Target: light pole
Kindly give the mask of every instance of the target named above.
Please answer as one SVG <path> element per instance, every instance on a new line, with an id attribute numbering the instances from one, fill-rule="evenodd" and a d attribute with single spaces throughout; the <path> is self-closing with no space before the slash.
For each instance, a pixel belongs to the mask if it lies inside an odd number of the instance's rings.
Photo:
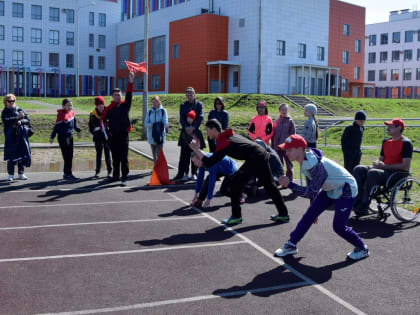
<path id="1" fill-rule="evenodd" d="M 148 51 L 148 39 L 149 17 L 149 12 L 148 1 L 144 1 L 144 46 L 143 44 L 144 50 L 144 61 L 146 66 L 146 70 L 148 70 L 148 58 L 149 60 Z M 147 138 L 147 129 L 144 125 L 144 122 L 147 114 L 148 102 L 148 72 L 146 71 L 143 75 L 144 81 L 143 102 L 142 107 L 143 123 L 142 138 L 145 139 Z"/>
<path id="2" fill-rule="evenodd" d="M 401 56 L 401 94 L 400 98 L 403 99 L 404 97 L 404 87 L 403 83 L 404 79 L 404 60 L 405 56 L 404 54 L 404 50 L 399 51 L 399 52 Z"/>
<path id="3" fill-rule="evenodd" d="M 90 6 L 96 5 L 96 2 L 93 1 L 83 6 L 79 6 L 79 0 L 77 0 L 76 5 L 77 5 L 76 9 L 77 9 L 77 41 L 76 62 L 76 96 L 79 97 L 80 95 L 80 76 L 79 72 L 80 56 L 80 24 L 79 19 L 80 13 L 80 9 Z"/>

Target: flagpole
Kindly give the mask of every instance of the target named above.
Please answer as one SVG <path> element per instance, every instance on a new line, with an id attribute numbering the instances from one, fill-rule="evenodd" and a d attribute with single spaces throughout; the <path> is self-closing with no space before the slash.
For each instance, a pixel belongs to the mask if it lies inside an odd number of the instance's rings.
<path id="1" fill-rule="evenodd" d="M 146 72 L 143 75 L 144 80 L 143 103 L 142 113 L 143 117 L 143 123 L 142 138 L 145 140 L 147 137 L 147 131 L 144 122 L 146 118 L 148 106 L 148 46 L 149 48 L 148 41 L 149 16 L 149 11 L 148 4 L 149 0 L 145 0 L 144 3 L 144 60 L 146 68 Z"/>

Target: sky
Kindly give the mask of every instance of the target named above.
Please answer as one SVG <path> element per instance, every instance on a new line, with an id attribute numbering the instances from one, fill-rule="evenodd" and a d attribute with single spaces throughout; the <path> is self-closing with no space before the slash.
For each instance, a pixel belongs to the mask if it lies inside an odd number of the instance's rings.
<path id="1" fill-rule="evenodd" d="M 420 10 L 420 0 L 358 0 L 344 0 L 342 1 L 362 6 L 366 8 L 366 24 L 385 22 L 389 21 L 389 12 L 396 10 L 408 9 L 413 10 L 417 5 L 417 10 Z"/>

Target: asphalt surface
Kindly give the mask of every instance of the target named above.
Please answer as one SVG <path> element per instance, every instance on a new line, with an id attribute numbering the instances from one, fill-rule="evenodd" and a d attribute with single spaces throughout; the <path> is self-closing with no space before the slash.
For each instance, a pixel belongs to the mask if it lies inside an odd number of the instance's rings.
<path id="1" fill-rule="evenodd" d="M 384 224 L 372 218 L 349 222 L 369 245 L 371 257 L 353 264 L 345 259 L 346 253 L 352 250 L 352 246 L 334 234 L 331 226 L 333 211 L 324 212 L 299 245 L 299 253 L 294 257 L 283 259 L 273 257 L 273 252 L 284 243 L 306 209 L 308 202 L 300 198 L 287 202 L 291 218 L 289 224 L 275 224 L 268 217 L 275 212 L 273 204 L 261 193 L 259 197 L 248 200 L 243 209 L 244 223 L 229 229 L 219 224 L 219 220 L 230 216 L 229 199 L 216 195 L 212 202 L 212 207 L 203 212 L 188 205 L 193 193 L 193 184 L 151 188 L 146 185 L 151 171 L 132 171 L 126 188 L 103 178 L 94 179 L 91 172 L 75 173 L 82 179 L 73 183 L 61 180 L 60 173 L 30 173 L 30 179 L 9 184 L 4 180 L 0 181 L 1 204 L 0 209 L 0 314 L 37 314 L 66 312 L 70 314 L 110 313 L 127 314 L 385 314 L 418 314 L 418 297 L 420 252 L 418 248 L 419 223 L 401 224 L 392 217 Z M 282 194 L 286 196 L 290 192 L 283 189 Z"/>

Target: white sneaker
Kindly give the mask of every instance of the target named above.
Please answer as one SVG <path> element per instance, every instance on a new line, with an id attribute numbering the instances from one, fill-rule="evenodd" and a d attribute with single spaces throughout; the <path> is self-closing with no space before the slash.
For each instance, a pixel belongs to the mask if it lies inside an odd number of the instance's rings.
<path id="1" fill-rule="evenodd" d="M 182 181 L 188 181 L 190 179 L 188 175 L 187 174 L 183 176 Z"/>
<path id="2" fill-rule="evenodd" d="M 353 250 L 354 251 L 347 254 L 347 258 L 348 258 L 355 261 L 360 260 L 369 256 L 369 252 L 368 248 L 356 248 Z"/>
<path id="3" fill-rule="evenodd" d="M 8 182 L 12 182 L 14 178 L 14 175 L 8 175 Z"/>
<path id="4" fill-rule="evenodd" d="M 191 175 L 190 180 L 195 181 L 197 180 L 197 176 L 195 175 Z"/>
<path id="5" fill-rule="evenodd" d="M 286 243 L 285 243 L 283 247 L 276 250 L 274 254 L 275 256 L 280 257 L 284 257 L 284 256 L 297 254 L 298 250 L 296 246 L 294 246 L 288 242 Z"/>
<path id="6" fill-rule="evenodd" d="M 24 174 L 19 174 L 18 179 L 21 180 L 27 180 L 28 179 L 26 175 Z"/>
<path id="7" fill-rule="evenodd" d="M 124 180 L 122 181 L 121 182 L 121 186 L 127 186 L 127 182 Z"/>

